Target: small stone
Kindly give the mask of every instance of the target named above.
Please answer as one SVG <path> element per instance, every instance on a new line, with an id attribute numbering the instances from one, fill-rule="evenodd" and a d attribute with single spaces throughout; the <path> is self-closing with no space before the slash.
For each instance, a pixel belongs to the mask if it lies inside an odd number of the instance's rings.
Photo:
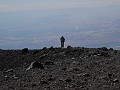
<path id="1" fill-rule="evenodd" d="M 53 81 L 54 79 L 53 78 L 49 78 L 48 81 Z"/>
<path id="2" fill-rule="evenodd" d="M 15 79 L 19 78 L 15 75 L 13 75 L 13 78 Z"/>
<path id="3" fill-rule="evenodd" d="M 22 48 L 22 53 L 24 54 L 28 53 L 28 48 L 24 48 L 23 50 Z"/>
<path id="4" fill-rule="evenodd" d="M 36 49 L 33 53 L 34 56 L 36 54 L 40 51 L 37 50 Z"/>
<path id="5" fill-rule="evenodd" d="M 116 77 L 113 81 L 113 83 L 115 83 L 119 82 L 119 81 Z"/>
<path id="6" fill-rule="evenodd" d="M 9 70 L 5 71 L 6 72 L 13 72 L 13 69 L 7 69 Z"/>
<path id="7" fill-rule="evenodd" d="M 31 65 L 25 70 L 27 71 L 33 68 L 39 68 L 44 69 L 44 66 L 42 64 L 35 61 L 31 63 Z"/>
<path id="8" fill-rule="evenodd" d="M 38 86 L 36 84 L 32 84 L 32 87 Z"/>
<path id="9" fill-rule="evenodd" d="M 71 82 L 73 80 L 69 79 L 64 80 L 67 82 Z"/>
<path id="10" fill-rule="evenodd" d="M 79 68 L 74 68 L 75 71 L 79 71 Z"/>
<path id="11" fill-rule="evenodd" d="M 90 77 L 90 74 L 85 73 L 84 75 L 83 73 L 83 76 L 88 77 Z"/>
<path id="12" fill-rule="evenodd" d="M 72 58 L 73 61 L 75 58 Z"/>
<path id="13" fill-rule="evenodd" d="M 51 61 L 47 61 L 46 60 L 45 65 L 53 65 L 55 64 Z"/>
<path id="14" fill-rule="evenodd" d="M 63 70 L 64 70 L 64 71 L 68 69 L 64 68 L 60 69 Z"/>
<path id="15" fill-rule="evenodd" d="M 48 82 L 46 81 L 41 81 L 41 84 L 48 84 Z"/>
<path id="16" fill-rule="evenodd" d="M 112 74 L 108 74 L 108 77 L 111 78 L 112 76 Z"/>

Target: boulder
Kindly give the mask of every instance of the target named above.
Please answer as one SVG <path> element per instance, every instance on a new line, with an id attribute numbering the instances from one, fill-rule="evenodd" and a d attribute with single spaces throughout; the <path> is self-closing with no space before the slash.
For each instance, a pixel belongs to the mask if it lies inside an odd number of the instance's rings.
<path id="1" fill-rule="evenodd" d="M 67 49 L 71 49 L 72 48 L 69 44 L 67 47 Z"/>
<path id="2" fill-rule="evenodd" d="M 23 50 L 22 48 L 22 53 L 24 54 L 28 53 L 28 48 L 24 48 Z"/>
<path id="3" fill-rule="evenodd" d="M 106 48 L 108 47 L 102 47 L 101 49 L 105 51 L 109 50 Z"/>
<path id="4" fill-rule="evenodd" d="M 35 61 L 33 62 L 32 62 L 28 68 L 25 70 L 27 71 L 33 68 L 37 68 L 44 69 L 44 68 L 43 64 L 39 63 Z"/>
<path id="5" fill-rule="evenodd" d="M 36 54 L 39 53 L 39 50 L 35 50 L 33 53 L 34 56 Z"/>
<path id="6" fill-rule="evenodd" d="M 108 50 L 112 51 L 115 49 L 111 48 Z"/>

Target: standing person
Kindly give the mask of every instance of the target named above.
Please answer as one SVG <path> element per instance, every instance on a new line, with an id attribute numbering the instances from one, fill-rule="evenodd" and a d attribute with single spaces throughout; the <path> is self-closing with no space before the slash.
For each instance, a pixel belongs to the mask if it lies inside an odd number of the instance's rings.
<path id="1" fill-rule="evenodd" d="M 64 39 L 63 35 L 60 39 L 61 43 L 61 48 L 64 48 L 65 37 Z"/>

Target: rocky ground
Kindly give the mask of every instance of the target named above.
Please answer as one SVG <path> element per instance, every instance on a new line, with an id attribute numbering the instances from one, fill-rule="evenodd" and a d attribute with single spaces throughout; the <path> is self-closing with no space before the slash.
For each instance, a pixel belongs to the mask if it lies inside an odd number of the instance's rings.
<path id="1" fill-rule="evenodd" d="M 74 48 L 70 47 L 62 49 L 58 48 L 54 48 L 53 47 L 49 48 L 45 48 L 38 50 L 24 50 L 26 51 L 18 50 L 0 50 L 0 90 L 120 90 L 120 52 L 119 50 L 115 50 L 103 48 L 78 48 L 80 47 Z"/>

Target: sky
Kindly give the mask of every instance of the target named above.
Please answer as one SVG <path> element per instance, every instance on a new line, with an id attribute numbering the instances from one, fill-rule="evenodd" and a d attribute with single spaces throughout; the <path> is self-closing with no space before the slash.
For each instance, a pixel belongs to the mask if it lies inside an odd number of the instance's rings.
<path id="1" fill-rule="evenodd" d="M 119 49 L 120 51 L 120 0 L 18 0 L 0 0 L 0 48 L 3 49 L 21 49 L 26 47 L 31 49 L 54 46 L 55 47 L 59 47 L 60 45 L 60 38 L 63 34 L 66 40 L 65 45 L 66 48 L 69 44 L 70 45 L 74 47 L 80 46 L 81 47 L 106 47 L 110 48 L 111 47 L 115 49 Z"/>

